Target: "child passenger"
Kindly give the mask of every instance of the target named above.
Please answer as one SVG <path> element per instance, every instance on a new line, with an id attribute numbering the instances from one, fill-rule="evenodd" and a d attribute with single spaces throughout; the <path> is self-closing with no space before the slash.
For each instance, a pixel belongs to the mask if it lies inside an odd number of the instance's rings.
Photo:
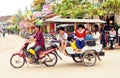
<path id="1" fill-rule="evenodd" d="M 70 42 L 71 46 L 75 52 L 78 52 L 78 49 L 76 45 L 76 40 L 73 38 L 71 38 L 71 44 Z"/>
<path id="2" fill-rule="evenodd" d="M 65 34 L 65 30 L 64 27 L 60 27 L 59 32 L 59 36 L 58 34 L 57 40 L 60 41 L 62 50 L 65 56 L 66 55 L 67 55 L 65 51 L 67 44 L 67 38 L 68 36 L 66 32 Z"/>

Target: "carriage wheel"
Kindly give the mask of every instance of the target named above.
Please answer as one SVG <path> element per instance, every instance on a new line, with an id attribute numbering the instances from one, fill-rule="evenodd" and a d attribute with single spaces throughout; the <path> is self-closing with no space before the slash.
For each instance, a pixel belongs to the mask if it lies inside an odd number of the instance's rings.
<path id="1" fill-rule="evenodd" d="M 83 62 L 84 65 L 88 67 L 94 66 L 97 60 L 96 56 L 94 51 L 88 51 L 84 53 L 82 62 Z"/>

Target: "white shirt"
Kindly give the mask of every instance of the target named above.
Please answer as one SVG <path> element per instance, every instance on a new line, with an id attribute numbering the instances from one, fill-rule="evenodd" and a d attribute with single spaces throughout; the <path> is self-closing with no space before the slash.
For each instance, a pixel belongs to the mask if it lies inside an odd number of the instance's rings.
<path id="1" fill-rule="evenodd" d="M 93 37 L 93 38 L 97 40 L 96 43 L 99 44 L 100 44 L 100 33 L 98 32 L 94 33 L 96 32 L 92 33 Z"/>
<path id="2" fill-rule="evenodd" d="M 65 34 L 61 37 L 59 33 L 57 39 L 58 40 L 60 40 L 62 42 L 66 42 L 67 41 L 67 37 L 68 37 L 67 33 L 63 33 Z"/>
<path id="3" fill-rule="evenodd" d="M 120 36 L 120 27 L 118 30 L 118 36 Z"/>
<path id="4" fill-rule="evenodd" d="M 113 35 L 115 38 L 116 34 L 116 31 L 110 31 L 110 35 Z"/>

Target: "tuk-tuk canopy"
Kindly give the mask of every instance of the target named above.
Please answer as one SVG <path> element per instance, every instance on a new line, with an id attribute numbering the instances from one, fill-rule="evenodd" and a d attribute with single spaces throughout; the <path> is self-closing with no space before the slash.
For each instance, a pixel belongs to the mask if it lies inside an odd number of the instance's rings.
<path id="1" fill-rule="evenodd" d="M 51 19 L 47 19 L 43 22 L 49 22 L 62 23 L 76 23 L 74 22 L 79 23 L 105 23 L 107 22 L 99 19 L 74 19 L 60 18 L 49 18 Z"/>

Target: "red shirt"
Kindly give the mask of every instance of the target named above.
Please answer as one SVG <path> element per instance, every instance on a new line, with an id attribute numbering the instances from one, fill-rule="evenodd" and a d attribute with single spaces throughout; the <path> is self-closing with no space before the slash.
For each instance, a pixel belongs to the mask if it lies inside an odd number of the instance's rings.
<path id="1" fill-rule="evenodd" d="M 81 32 L 76 29 L 75 32 L 76 36 L 79 38 L 84 38 L 85 36 L 85 32 L 86 32 L 84 28 Z"/>
<path id="2" fill-rule="evenodd" d="M 35 36 L 34 38 L 36 39 L 35 46 L 40 46 L 44 47 L 45 46 L 44 41 L 44 37 L 42 32 L 40 31 L 38 31 Z"/>

